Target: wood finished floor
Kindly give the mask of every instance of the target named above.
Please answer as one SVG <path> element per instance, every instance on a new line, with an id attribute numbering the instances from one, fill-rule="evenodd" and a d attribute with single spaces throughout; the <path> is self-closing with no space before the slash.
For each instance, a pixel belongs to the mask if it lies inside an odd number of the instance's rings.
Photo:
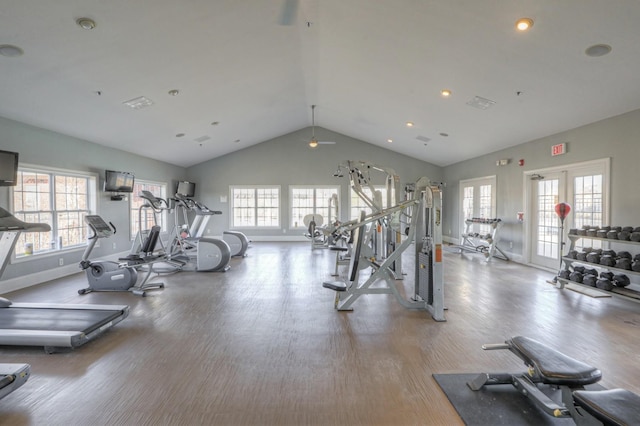
<path id="1" fill-rule="evenodd" d="M 333 270 L 333 253 L 322 250 L 312 251 L 307 243 L 255 243 L 246 259 L 233 259 L 231 270 L 225 273 L 180 273 L 165 277 L 166 288 L 143 298 L 127 293 L 94 293 L 80 297 L 75 291 L 86 284 L 80 274 L 7 295 L 15 301 L 77 303 L 129 304 L 131 315 L 99 339 L 69 353 L 46 355 L 41 348 L 0 347 L 1 362 L 24 362 L 32 365 L 32 376 L 24 386 L 0 401 L 0 425 L 459 425 L 463 423 L 432 377 L 432 373 L 463 373 L 489 371 L 521 371 L 523 366 L 516 357 L 505 351 L 482 352 L 480 346 L 520 334 L 539 339 L 602 370 L 604 387 L 624 387 L 640 393 L 640 304 L 617 298 L 594 299 L 568 290 L 561 291 L 546 282 L 553 274 L 496 259 L 488 264 L 478 255 L 445 253 L 447 323 L 434 322 L 426 312 L 405 310 L 389 294 L 360 297 L 351 313 L 333 310 L 334 293 L 320 286 Z M 412 287 L 412 278 L 407 276 L 401 285 Z"/>

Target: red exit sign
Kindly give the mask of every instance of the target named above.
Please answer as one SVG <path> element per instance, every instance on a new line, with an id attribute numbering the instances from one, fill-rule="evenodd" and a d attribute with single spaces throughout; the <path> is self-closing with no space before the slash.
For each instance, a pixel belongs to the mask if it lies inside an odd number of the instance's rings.
<path id="1" fill-rule="evenodd" d="M 566 153 L 566 143 L 560 143 L 562 144 L 553 145 L 551 148 L 551 152 L 552 156 L 554 156 L 561 155 Z"/>

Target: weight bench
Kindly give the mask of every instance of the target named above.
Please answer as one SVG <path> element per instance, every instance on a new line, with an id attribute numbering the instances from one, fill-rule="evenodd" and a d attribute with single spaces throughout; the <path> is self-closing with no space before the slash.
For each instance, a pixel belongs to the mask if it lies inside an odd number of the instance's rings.
<path id="1" fill-rule="evenodd" d="M 506 373 L 494 374 L 482 373 L 466 384 L 472 391 L 479 391 L 485 386 L 503 384 L 510 384 L 546 413 L 557 418 L 570 417 L 579 425 L 625 425 L 640 424 L 640 396 L 623 389 L 592 391 L 585 390 L 584 386 L 598 382 L 602 376 L 600 370 L 574 359 L 535 340 L 521 336 L 516 336 L 501 344 L 482 345 L 483 350 L 507 349 L 523 360 L 528 369 L 525 373 L 514 374 Z M 555 402 L 542 391 L 539 385 L 547 385 L 561 390 L 562 404 Z"/>

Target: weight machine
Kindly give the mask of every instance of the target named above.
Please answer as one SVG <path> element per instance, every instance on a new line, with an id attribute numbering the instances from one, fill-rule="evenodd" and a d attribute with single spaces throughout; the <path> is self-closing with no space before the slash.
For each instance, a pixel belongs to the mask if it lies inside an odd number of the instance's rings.
<path id="1" fill-rule="evenodd" d="M 441 184 L 431 182 L 424 176 L 413 185 L 414 191 L 410 193 L 411 198 L 396 205 L 367 215 L 363 210 L 358 221 L 338 226 L 339 231 L 354 231 L 354 245 L 350 262 L 348 283 L 340 281 L 325 281 L 323 287 L 336 291 L 334 307 L 338 310 L 352 310 L 351 306 L 361 296 L 367 294 L 392 294 L 404 308 L 428 310 L 435 321 L 446 321 L 444 314 L 444 278 L 442 260 L 442 241 L 441 218 L 442 201 Z M 366 227 L 386 218 L 403 215 L 410 219 L 406 238 L 398 244 L 382 263 L 378 263 L 372 246 L 366 244 Z M 414 247 L 414 296 L 408 300 L 402 296 L 395 282 L 396 278 L 394 265 L 398 265 L 403 253 L 412 243 Z M 372 267 L 372 272 L 366 281 L 361 283 L 359 279 L 360 270 Z M 373 287 L 373 283 L 386 282 L 386 287 Z"/>
<path id="2" fill-rule="evenodd" d="M 334 176 L 341 177 L 344 169 L 348 173 L 351 187 L 370 209 L 373 214 L 383 211 L 384 205 L 381 192 L 376 189 L 374 185 L 375 178 L 374 173 L 382 175 L 378 180 L 384 180 L 387 206 L 394 206 L 400 203 L 401 188 L 399 175 L 391 168 L 382 166 L 366 161 L 357 161 L 349 160 L 340 164 Z M 396 248 L 401 242 L 401 234 L 400 230 L 404 227 L 398 222 L 394 223 L 392 215 L 377 220 L 377 225 L 369 228 L 370 237 L 376 258 L 380 261 L 386 259 Z M 392 269 L 396 274 L 396 279 L 402 279 L 401 258 L 398 258 Z"/>

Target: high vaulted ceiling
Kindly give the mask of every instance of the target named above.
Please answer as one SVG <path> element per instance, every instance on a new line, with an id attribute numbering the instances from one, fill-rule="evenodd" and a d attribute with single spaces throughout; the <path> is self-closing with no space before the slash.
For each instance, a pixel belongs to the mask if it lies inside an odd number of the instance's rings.
<path id="1" fill-rule="evenodd" d="M 443 166 L 640 108 L 640 0 L 166 0 L 140 1 L 118 0 L 0 0 L 0 45 L 14 45 L 25 51 L 22 56 L 0 56 L 0 116 L 186 167 L 311 125 L 311 105 L 315 105 L 316 125 L 438 165 Z M 598 43 L 612 46 L 612 52 L 600 57 L 586 56 L 585 49 Z M 143 96 L 154 103 L 142 109 L 131 109 L 124 102 Z M 534 26 L 525 33 L 514 30 L 517 18 L 533 18 Z M 496 102 L 484 111 L 467 104 L 476 96 Z M 79 27 L 78 18 L 91 18 L 97 26 L 90 30 Z M 441 89 L 452 90 L 449 99 L 440 95 Z M 298 6 L 291 18 L 282 18 L 283 11 L 290 12 Z"/>

